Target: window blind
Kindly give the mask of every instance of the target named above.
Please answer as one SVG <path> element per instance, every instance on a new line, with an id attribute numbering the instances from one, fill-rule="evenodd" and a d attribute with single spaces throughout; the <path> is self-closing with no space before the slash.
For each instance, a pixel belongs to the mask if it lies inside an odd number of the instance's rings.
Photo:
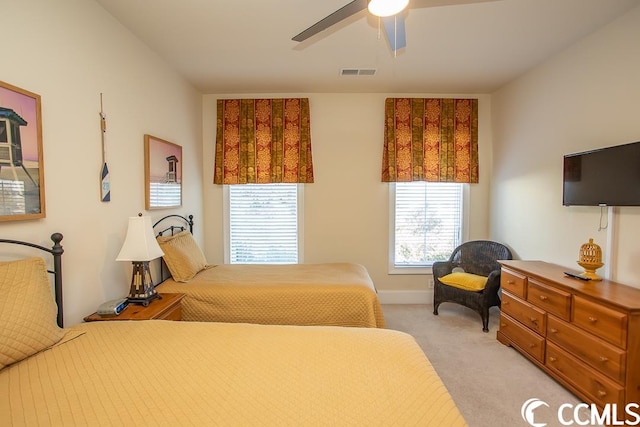
<path id="1" fill-rule="evenodd" d="M 229 185 L 229 251 L 230 257 L 229 262 L 233 264 L 285 264 L 298 262 L 298 215 L 297 184 L 246 184 L 246 185 Z"/>

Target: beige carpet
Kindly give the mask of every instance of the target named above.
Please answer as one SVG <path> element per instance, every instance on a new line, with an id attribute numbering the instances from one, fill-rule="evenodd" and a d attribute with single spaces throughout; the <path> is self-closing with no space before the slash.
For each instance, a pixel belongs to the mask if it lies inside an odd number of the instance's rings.
<path id="1" fill-rule="evenodd" d="M 453 304 L 441 304 L 438 317 L 433 315 L 432 305 L 383 305 L 387 328 L 403 331 L 412 335 L 420 345 L 442 379 L 470 427 L 501 427 L 528 426 L 521 416 L 521 408 L 524 402 L 531 398 L 537 398 L 549 404 L 548 408 L 543 406 L 535 410 L 535 423 L 545 422 L 549 426 L 562 426 L 557 417 L 557 409 L 564 403 L 576 404 L 580 401 L 541 370 L 513 349 L 498 342 L 497 337 L 499 310 L 494 307 L 490 314 L 490 333 L 483 333 L 480 316 L 467 308 Z M 588 413 L 582 412 L 582 419 L 588 419 Z M 571 412 L 567 412 L 567 417 L 571 417 Z"/>

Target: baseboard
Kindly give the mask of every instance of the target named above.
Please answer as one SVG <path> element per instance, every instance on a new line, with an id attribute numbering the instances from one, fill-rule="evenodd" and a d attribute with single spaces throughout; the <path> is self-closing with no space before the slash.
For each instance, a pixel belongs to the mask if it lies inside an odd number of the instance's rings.
<path id="1" fill-rule="evenodd" d="M 378 297 L 381 304 L 429 304 L 433 302 L 433 290 L 378 290 Z"/>

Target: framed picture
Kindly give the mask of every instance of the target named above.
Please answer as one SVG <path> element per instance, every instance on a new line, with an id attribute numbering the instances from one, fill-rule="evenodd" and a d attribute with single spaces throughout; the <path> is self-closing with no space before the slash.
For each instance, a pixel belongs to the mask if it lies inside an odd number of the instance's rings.
<path id="1" fill-rule="evenodd" d="M 44 169 L 42 145 L 41 100 L 39 95 L 0 81 L 0 221 L 27 220 L 45 218 L 45 209 Z"/>
<path id="2" fill-rule="evenodd" d="M 144 135 L 145 157 L 145 184 L 146 206 L 146 210 L 180 207 L 182 203 L 182 147 L 175 144 L 150 135 Z"/>

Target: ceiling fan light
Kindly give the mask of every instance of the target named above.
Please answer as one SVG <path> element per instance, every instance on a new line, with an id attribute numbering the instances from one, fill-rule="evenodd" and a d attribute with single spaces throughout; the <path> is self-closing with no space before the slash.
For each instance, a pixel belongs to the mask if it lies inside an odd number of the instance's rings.
<path id="1" fill-rule="evenodd" d="M 370 0 L 368 4 L 368 8 L 369 12 L 376 16 L 383 17 L 391 16 L 396 14 L 400 12 L 408 6 L 409 0 Z"/>

